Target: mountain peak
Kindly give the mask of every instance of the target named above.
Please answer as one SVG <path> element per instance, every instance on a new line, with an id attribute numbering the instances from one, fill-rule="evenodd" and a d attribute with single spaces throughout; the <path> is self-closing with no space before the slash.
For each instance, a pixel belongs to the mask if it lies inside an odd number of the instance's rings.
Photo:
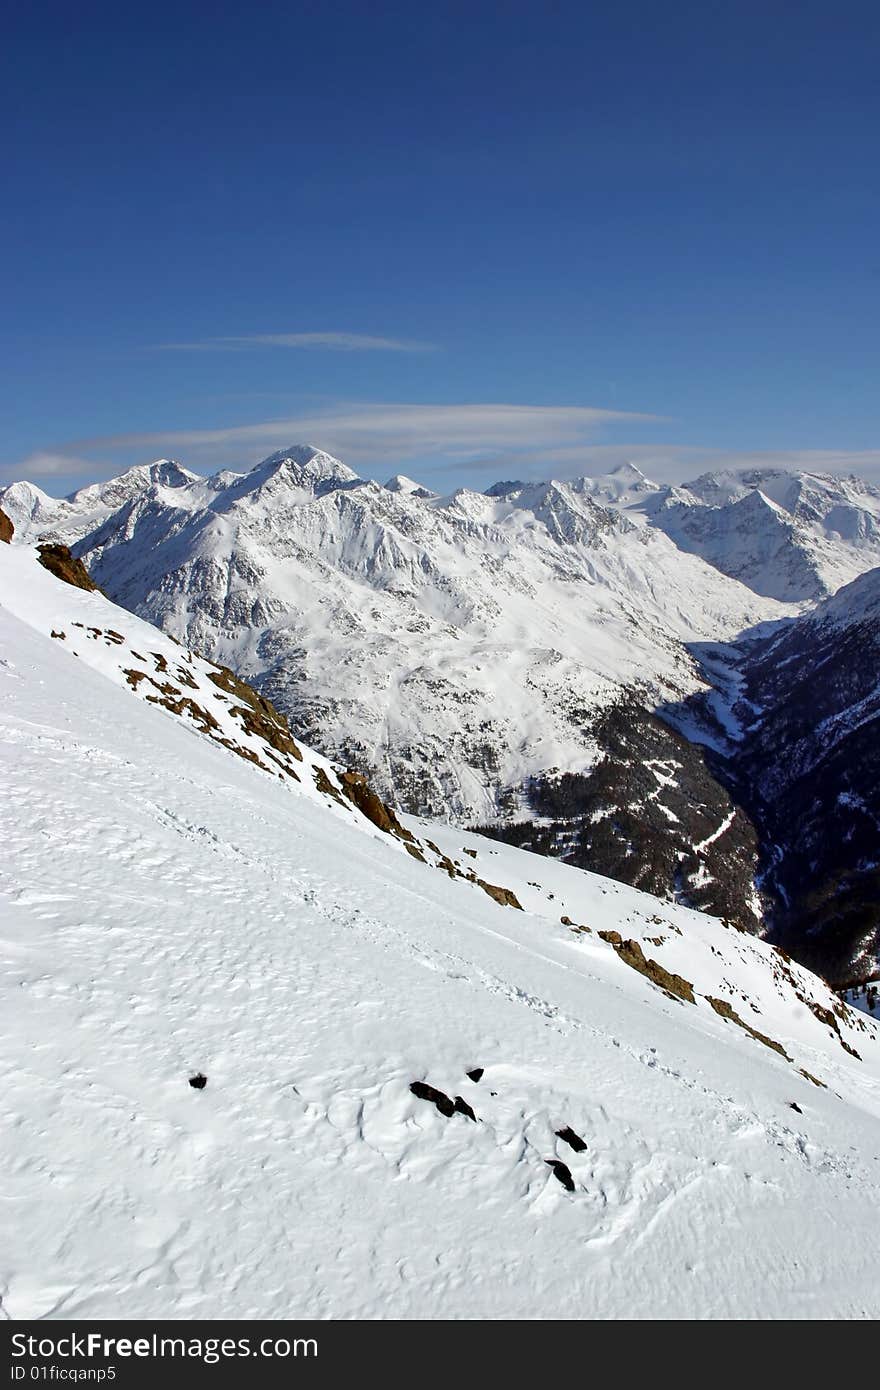
<path id="1" fill-rule="evenodd" d="M 432 497 L 438 495 L 404 474 L 396 474 L 384 484 L 385 490 L 393 493 L 404 494 L 424 498 Z"/>
<path id="2" fill-rule="evenodd" d="M 76 505 L 97 502 L 118 503 L 122 500 L 146 491 L 153 486 L 177 488 L 190 486 L 199 476 L 184 468 L 177 460 L 162 458 L 144 464 L 134 465 L 118 475 L 105 481 L 88 484 L 72 493 L 66 500 Z"/>
<path id="3" fill-rule="evenodd" d="M 486 497 L 502 498 L 511 494 L 522 490 L 527 485 L 520 480 L 503 480 L 495 483 L 485 490 Z"/>
<path id="4" fill-rule="evenodd" d="M 248 492 L 270 483 L 274 479 L 283 479 L 294 487 L 313 492 L 319 495 L 335 488 L 361 482 L 359 476 L 346 465 L 320 448 L 308 445 L 295 445 L 277 451 L 257 464 L 242 479 L 242 489 Z"/>
<path id="5" fill-rule="evenodd" d="M 631 461 L 624 460 L 610 470 L 608 476 L 621 481 L 626 481 L 632 484 L 650 482 L 646 475 Z"/>
<path id="6" fill-rule="evenodd" d="M 252 472 L 287 464 L 304 472 L 307 471 L 316 477 L 341 476 L 347 480 L 357 477 L 354 471 L 326 451 L 316 446 L 306 444 L 288 446 L 273 453 L 254 466 Z"/>
<path id="7" fill-rule="evenodd" d="M 741 515 L 745 514 L 751 517 L 756 518 L 766 513 L 770 513 L 790 521 L 789 513 L 759 486 L 751 488 L 741 497 L 731 503 L 731 508 Z"/>

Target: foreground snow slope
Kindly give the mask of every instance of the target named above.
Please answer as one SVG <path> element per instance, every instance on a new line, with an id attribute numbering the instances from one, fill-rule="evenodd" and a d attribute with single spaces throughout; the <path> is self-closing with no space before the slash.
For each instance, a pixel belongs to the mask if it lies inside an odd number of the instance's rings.
<path id="1" fill-rule="evenodd" d="M 181 656 L 170 640 L 101 598 L 60 585 L 37 566 L 30 551 L 0 546 L 0 770 L 3 785 L 1 1102 L 3 1125 L 2 1308 L 9 1317 L 439 1317 L 876 1316 L 880 1311 L 880 1049 L 874 1022 L 841 1009 L 821 983 L 752 938 L 609 881 L 447 828 L 407 822 L 429 864 L 310 784 L 239 758 L 188 715 L 149 703 L 121 672 L 132 650 Z M 499 905 L 476 885 L 431 866 L 440 855 L 515 893 L 526 911 Z M 684 998 L 665 992 L 631 964 L 604 931 L 638 943 Z M 423 1080 L 474 1108 L 447 1118 L 409 1090 Z M 578 1154 L 554 1132 L 568 1125 L 588 1143 Z M 546 1160 L 567 1164 L 575 1190 L 568 1192 Z M 200 1069 L 209 1080 L 201 1092 L 186 1083 Z M 204 691 L 204 669 L 186 667 Z"/>

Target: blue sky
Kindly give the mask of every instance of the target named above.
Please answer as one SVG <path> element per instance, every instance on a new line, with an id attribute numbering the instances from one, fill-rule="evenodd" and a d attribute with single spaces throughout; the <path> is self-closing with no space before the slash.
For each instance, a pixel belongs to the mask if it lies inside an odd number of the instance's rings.
<path id="1" fill-rule="evenodd" d="M 250 464 L 288 442 L 319 443 L 374 477 L 405 470 L 444 490 L 506 476 L 597 472 L 627 456 L 658 476 L 689 476 L 710 464 L 759 456 L 880 477 L 880 415 L 878 411 L 880 8 L 874 3 L 574 3 L 299 4 L 18 5 L 5 24 L 0 93 L 4 132 L 0 370 L 0 477 L 28 476 L 54 493 L 163 454 L 199 469 Z"/>

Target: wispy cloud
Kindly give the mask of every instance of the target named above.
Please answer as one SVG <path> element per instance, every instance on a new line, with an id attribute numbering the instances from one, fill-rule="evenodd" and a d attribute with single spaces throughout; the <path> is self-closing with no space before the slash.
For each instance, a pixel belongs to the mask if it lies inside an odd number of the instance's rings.
<path id="1" fill-rule="evenodd" d="M 279 448 L 296 443 L 316 444 L 356 466 L 380 468 L 411 460 L 436 460 L 439 464 L 457 462 L 463 466 L 484 456 L 574 445 L 588 441 L 605 423 L 657 420 L 654 416 L 582 406 L 537 406 L 490 403 L 432 405 L 390 404 L 341 404 L 280 419 L 198 430 L 165 430 L 109 436 L 70 442 L 69 449 L 75 455 L 111 452 L 128 458 L 134 452 L 180 456 L 197 467 L 251 464 Z M 22 471 L 39 467 L 42 454 L 21 464 Z"/>
<path id="2" fill-rule="evenodd" d="M 60 478 L 69 477 L 75 474 L 90 474 L 96 469 L 103 471 L 103 465 L 62 448 L 56 450 L 50 449 L 33 451 L 20 465 L 8 465 L 0 469 L 0 474 L 10 480 L 14 479 L 56 476 Z"/>
<path id="3" fill-rule="evenodd" d="M 654 421 L 656 416 L 581 406 L 541 406 L 498 404 L 425 405 L 391 404 L 342 404 L 280 419 L 206 429 L 162 430 L 89 438 L 35 452 L 16 466 L 14 477 L 63 474 L 62 458 L 70 455 L 69 473 L 107 474 L 107 465 L 84 466 L 82 457 L 114 453 L 114 468 L 122 458 L 130 461 L 132 454 L 178 456 L 199 468 L 250 464 L 281 447 L 297 443 L 313 443 L 357 466 L 378 466 L 416 459 L 464 463 L 487 456 L 586 443 L 604 423 Z"/>
<path id="4" fill-rule="evenodd" d="M 157 344 L 153 350 L 179 352 L 228 352 L 264 348 L 278 348 L 351 352 L 384 352 L 415 353 L 437 351 L 436 345 L 419 341 L 345 332 L 298 332 L 284 333 L 221 336 L 194 341 Z"/>

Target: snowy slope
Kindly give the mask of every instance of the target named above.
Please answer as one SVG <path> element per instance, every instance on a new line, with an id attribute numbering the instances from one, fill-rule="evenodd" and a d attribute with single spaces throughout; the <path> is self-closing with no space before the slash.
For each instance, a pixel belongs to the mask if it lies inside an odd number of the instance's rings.
<path id="1" fill-rule="evenodd" d="M 237 756 L 196 719 L 145 699 L 146 677 L 132 689 L 124 670 L 134 651 L 181 663 L 180 648 L 99 596 L 60 586 L 25 548 L 0 547 L 0 768 L 4 789 L 2 889 L 3 996 L 0 1050 L 4 1199 L 0 1291 L 7 1316 L 78 1317 L 872 1317 L 880 1313 L 880 1049 L 876 1024 L 843 1008 L 820 982 L 752 938 L 619 885 L 443 826 L 408 822 L 429 863 L 310 783 Z M 442 856 L 517 895 L 522 912 L 434 865 Z M 423 1081 L 474 1109 L 446 1115 L 409 1089 Z M 182 653 L 198 704 L 211 695 L 210 668 Z M 555 1132 L 568 1126 L 588 1145 L 579 1153 Z M 201 1092 L 186 1083 L 198 1070 L 208 1077 Z M 240 718 L 225 727 L 233 743 L 242 737 Z M 305 747 L 296 769 L 318 762 Z"/>

